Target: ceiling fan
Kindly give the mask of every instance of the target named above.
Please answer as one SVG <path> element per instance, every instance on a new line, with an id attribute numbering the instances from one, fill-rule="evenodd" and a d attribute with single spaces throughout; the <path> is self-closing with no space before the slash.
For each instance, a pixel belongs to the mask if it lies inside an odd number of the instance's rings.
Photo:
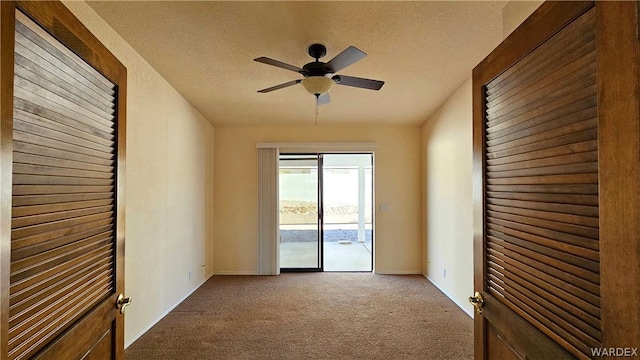
<path id="1" fill-rule="evenodd" d="M 274 66 L 296 72 L 303 75 L 303 79 L 295 80 L 257 91 L 263 93 L 265 93 L 295 85 L 301 83 L 309 93 L 315 96 L 317 104 L 321 105 L 329 103 L 330 99 L 328 91 L 333 84 L 343 85 L 374 90 L 378 90 L 384 85 L 383 81 L 340 75 L 333 75 L 337 72 L 367 56 L 364 52 L 351 45 L 332 59 L 327 64 L 318 60 L 326 55 L 326 47 L 321 44 L 313 44 L 308 49 L 308 54 L 316 60 L 306 64 L 301 68 L 291 65 L 266 57 L 261 57 L 254 59 L 254 61 Z"/>

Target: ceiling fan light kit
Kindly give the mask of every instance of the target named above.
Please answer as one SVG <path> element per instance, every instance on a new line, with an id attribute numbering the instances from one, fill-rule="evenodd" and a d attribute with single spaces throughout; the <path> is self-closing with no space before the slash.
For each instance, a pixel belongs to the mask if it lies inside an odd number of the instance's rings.
<path id="1" fill-rule="evenodd" d="M 332 85 L 334 84 L 334 80 L 323 76 L 311 76 L 304 78 L 301 82 L 304 87 L 310 94 L 318 96 L 327 93 Z"/>
<path id="2" fill-rule="evenodd" d="M 373 90 L 378 90 L 384 85 L 383 81 L 360 78 L 333 74 L 365 57 L 365 53 L 353 46 L 350 46 L 332 59 L 327 64 L 318 60 L 326 55 L 326 47 L 321 44 L 312 44 L 308 49 L 308 54 L 316 60 L 306 64 L 301 68 L 291 65 L 266 57 L 260 57 L 253 60 L 255 61 L 274 66 L 299 73 L 305 78 L 291 81 L 268 88 L 260 90 L 257 92 L 265 93 L 302 83 L 303 87 L 311 94 L 315 96 L 317 105 L 322 105 L 330 102 L 328 92 L 333 84 L 343 85 Z"/>

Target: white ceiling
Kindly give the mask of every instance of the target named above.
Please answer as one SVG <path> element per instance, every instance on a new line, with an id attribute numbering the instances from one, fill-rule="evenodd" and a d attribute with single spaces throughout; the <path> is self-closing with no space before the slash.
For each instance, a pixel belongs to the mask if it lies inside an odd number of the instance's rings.
<path id="1" fill-rule="evenodd" d="M 257 90 L 300 78 L 300 74 L 252 61 L 256 57 L 265 56 L 300 67 L 313 60 L 307 55 L 307 47 L 316 41 L 327 46 L 328 54 L 321 60 L 327 61 L 351 44 L 367 53 L 368 57 L 337 73 L 386 81 L 381 91 L 375 91 L 335 85 L 330 89 L 331 103 L 320 107 L 318 122 L 333 124 L 356 123 L 374 123 L 394 125 L 422 124 L 470 75 L 472 69 L 502 40 L 502 1 L 470 2 L 421 2 L 300 1 L 296 2 L 258 1 L 219 2 L 215 1 L 88 1 L 89 5 L 105 20 L 192 104 L 214 125 L 301 125 L 314 123 L 315 99 L 300 85 L 263 94 Z"/>

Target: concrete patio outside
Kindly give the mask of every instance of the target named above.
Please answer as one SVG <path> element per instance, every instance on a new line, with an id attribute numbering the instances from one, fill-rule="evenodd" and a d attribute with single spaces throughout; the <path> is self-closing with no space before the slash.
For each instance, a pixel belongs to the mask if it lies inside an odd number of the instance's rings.
<path id="1" fill-rule="evenodd" d="M 372 246 L 371 225 L 367 224 L 367 235 L 364 242 L 357 241 L 357 224 L 326 224 L 324 228 L 326 237 L 322 244 L 324 263 L 324 271 L 372 271 Z M 317 268 L 318 250 L 317 231 L 313 226 L 305 225 L 282 225 L 281 234 L 292 230 L 307 233 L 304 237 L 293 240 L 284 236 L 280 244 L 280 268 Z"/>

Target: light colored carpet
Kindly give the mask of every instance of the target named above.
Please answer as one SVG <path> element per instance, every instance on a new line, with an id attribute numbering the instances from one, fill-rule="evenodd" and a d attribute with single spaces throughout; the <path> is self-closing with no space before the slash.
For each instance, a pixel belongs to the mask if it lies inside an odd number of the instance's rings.
<path id="1" fill-rule="evenodd" d="M 395 276 L 366 273 L 289 273 L 276 276 L 214 276 L 125 351 L 127 360 L 196 359 L 473 359 L 473 320 L 423 277 L 418 275 Z"/>

